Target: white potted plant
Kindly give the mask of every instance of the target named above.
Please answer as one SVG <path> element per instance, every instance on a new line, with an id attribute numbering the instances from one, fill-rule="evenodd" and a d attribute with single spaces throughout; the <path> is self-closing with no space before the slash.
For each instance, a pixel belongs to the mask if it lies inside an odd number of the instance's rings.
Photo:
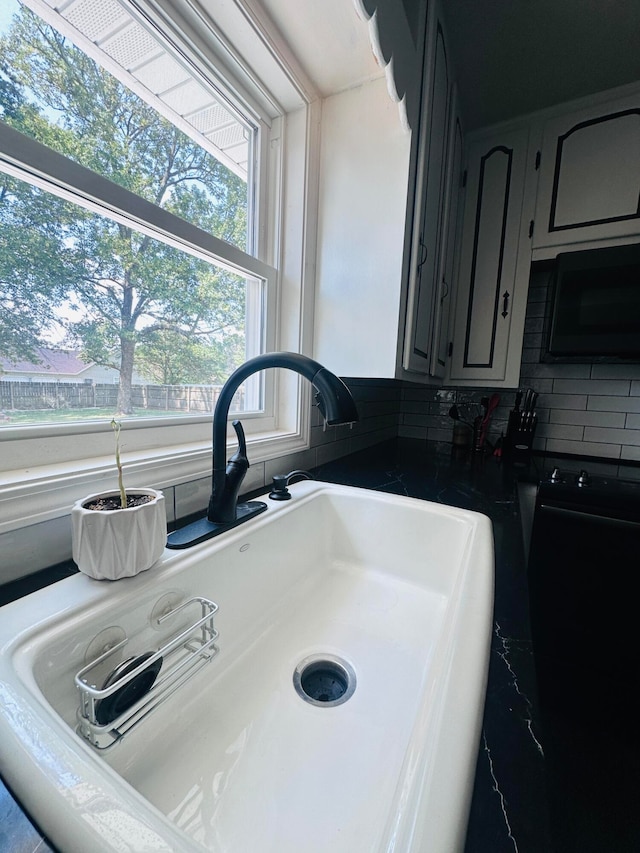
<path id="1" fill-rule="evenodd" d="M 93 578 L 114 580 L 135 575 L 150 568 L 160 557 L 165 547 L 167 532 L 163 493 L 150 488 L 125 489 L 120 454 L 120 422 L 112 420 L 111 425 L 115 433 L 115 452 L 119 489 L 90 495 L 76 502 L 72 510 L 72 548 L 73 558 L 81 572 Z"/>

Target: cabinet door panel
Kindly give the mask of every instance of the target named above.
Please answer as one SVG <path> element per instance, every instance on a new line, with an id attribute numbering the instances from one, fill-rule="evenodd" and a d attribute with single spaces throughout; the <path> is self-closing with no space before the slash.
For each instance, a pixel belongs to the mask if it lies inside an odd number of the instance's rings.
<path id="1" fill-rule="evenodd" d="M 580 242 L 621 237 L 640 233 L 640 96 L 622 100 L 590 110 L 584 110 L 551 120 L 545 125 L 533 247 L 569 245 Z"/>
<path id="2" fill-rule="evenodd" d="M 520 128 L 494 138 L 477 140 L 469 145 L 467 190 L 464 214 L 454 336 L 450 378 L 456 380 L 505 381 L 513 303 L 518 293 L 517 265 L 524 189 L 528 133 L 527 128 Z"/>
<path id="3" fill-rule="evenodd" d="M 481 159 L 478 198 L 475 212 L 476 228 L 473 250 L 469 302 L 467 316 L 464 361 L 466 367 L 489 367 L 493 365 L 498 319 L 498 311 L 505 254 L 505 235 L 507 222 L 513 154 L 513 150 L 500 146 L 486 153 Z"/>
<path id="4" fill-rule="evenodd" d="M 452 115 L 450 125 L 449 161 L 445 191 L 445 206 L 443 214 L 443 230 L 441 242 L 441 255 L 437 297 L 434 308 L 434 340 L 432 348 L 432 356 L 431 375 L 442 378 L 445 374 L 448 355 L 449 339 L 448 335 L 450 316 L 455 294 L 456 256 L 456 236 L 458 225 L 463 148 L 463 135 L 455 99 L 452 99 Z"/>
<path id="5" fill-rule="evenodd" d="M 567 229 L 638 217 L 639 183 L 637 175 L 640 164 L 640 110 L 603 117 L 598 120 L 579 124 L 558 140 L 556 170 L 549 226 L 550 230 Z"/>
<path id="6" fill-rule="evenodd" d="M 427 64 L 430 70 L 426 82 L 420 131 L 422 141 L 422 161 L 418 172 L 416 192 L 416 210 L 412 246 L 403 365 L 405 369 L 427 374 L 430 368 L 434 328 L 434 305 L 440 256 L 439 251 L 442 227 L 442 207 L 447 147 L 447 125 L 451 87 L 450 72 L 442 27 L 436 18 L 434 29 L 434 38 Z"/>

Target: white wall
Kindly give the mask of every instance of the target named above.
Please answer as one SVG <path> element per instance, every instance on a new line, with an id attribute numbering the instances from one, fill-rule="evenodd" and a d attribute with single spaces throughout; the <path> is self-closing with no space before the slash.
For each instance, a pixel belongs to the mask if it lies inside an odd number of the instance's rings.
<path id="1" fill-rule="evenodd" d="M 403 247 L 411 134 L 401 126 L 397 104 L 389 97 L 385 79 L 381 77 L 371 82 L 329 97 L 323 103 L 321 139 L 317 277 L 314 331 L 314 356 L 338 375 L 386 378 L 395 377 Z"/>

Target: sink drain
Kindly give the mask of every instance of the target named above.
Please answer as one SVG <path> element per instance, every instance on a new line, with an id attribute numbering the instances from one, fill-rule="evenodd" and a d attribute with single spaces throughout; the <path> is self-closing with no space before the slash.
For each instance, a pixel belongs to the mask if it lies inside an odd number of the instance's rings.
<path id="1" fill-rule="evenodd" d="M 294 686 L 300 697 L 310 704 L 326 707 L 337 706 L 347 701 L 354 693 L 356 686 L 356 679 L 355 672 L 349 663 L 339 658 L 331 655 L 316 655 L 305 658 L 296 668 L 293 677 Z"/>

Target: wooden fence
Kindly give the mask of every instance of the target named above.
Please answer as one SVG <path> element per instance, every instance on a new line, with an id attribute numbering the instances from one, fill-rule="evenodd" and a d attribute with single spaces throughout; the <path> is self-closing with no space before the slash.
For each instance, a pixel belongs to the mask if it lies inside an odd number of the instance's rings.
<path id="1" fill-rule="evenodd" d="M 72 409 L 111 409 L 115 411 L 118 391 L 117 385 L 104 383 L 38 382 L 5 381 L 0 381 L 0 412 Z M 162 411 L 205 414 L 212 412 L 222 387 L 218 385 L 134 385 L 132 389 L 132 406 L 137 410 Z"/>

